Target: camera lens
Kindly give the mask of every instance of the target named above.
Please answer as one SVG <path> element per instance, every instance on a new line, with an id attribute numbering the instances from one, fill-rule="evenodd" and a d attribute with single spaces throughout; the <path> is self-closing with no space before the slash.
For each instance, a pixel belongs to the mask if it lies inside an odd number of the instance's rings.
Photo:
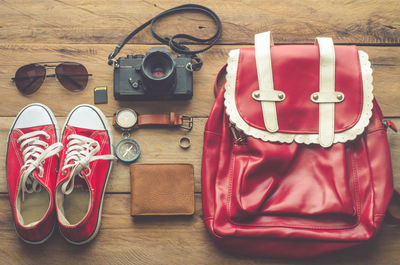
<path id="1" fill-rule="evenodd" d="M 176 72 L 175 67 L 175 63 L 170 53 L 158 50 L 159 51 L 153 51 L 147 54 L 143 61 L 142 65 L 143 81 L 147 89 L 151 92 L 161 94 L 165 94 L 170 93 L 173 86 L 175 82 L 175 74 Z"/>
<path id="2" fill-rule="evenodd" d="M 161 67 L 157 67 L 153 69 L 152 72 L 153 77 L 158 78 L 163 77 L 165 74 L 165 72 L 163 68 Z"/>

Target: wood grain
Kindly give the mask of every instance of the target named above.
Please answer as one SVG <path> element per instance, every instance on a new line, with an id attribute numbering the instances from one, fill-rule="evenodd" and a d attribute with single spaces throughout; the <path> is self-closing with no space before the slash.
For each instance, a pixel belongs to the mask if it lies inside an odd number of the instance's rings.
<path id="1" fill-rule="evenodd" d="M 218 71 L 226 62 L 229 51 L 243 46 L 217 46 L 200 56 L 204 61 L 204 67 L 199 71 L 194 73 L 194 95 L 192 100 L 187 101 L 157 102 L 119 102 L 113 99 L 113 68 L 106 64 L 107 55 L 113 50 L 113 45 L 84 45 L 56 44 L 52 45 L 26 44 L 8 44 L 0 44 L 0 57 L 9 59 L 0 61 L 0 88 L 1 96 L 0 101 L 8 104 L 0 104 L 0 110 L 1 116 L 15 116 L 23 106 L 33 102 L 40 102 L 50 107 L 57 116 L 66 116 L 74 105 L 85 103 L 93 104 L 93 87 L 107 85 L 109 103 L 105 105 L 97 105 L 103 110 L 107 116 L 111 116 L 118 109 L 122 107 L 132 107 L 140 113 L 163 113 L 171 111 L 198 117 L 207 117 L 214 102 L 213 87 L 215 77 Z M 23 65 L 33 62 L 46 61 L 54 61 L 57 60 L 77 61 L 85 65 L 89 71 L 94 76 L 90 77 L 86 90 L 79 92 L 71 92 L 66 89 L 54 78 L 47 78 L 37 92 L 28 96 L 20 94 L 11 80 L 17 69 Z M 374 92 L 386 116 L 400 116 L 398 86 L 400 82 L 400 47 L 360 47 L 369 54 L 373 69 L 374 85 Z M 152 46 L 148 45 L 128 45 L 124 53 L 142 54 Z"/>
<path id="2" fill-rule="evenodd" d="M 217 13 L 223 23 L 223 34 L 220 44 L 244 44 L 253 43 L 253 34 L 268 30 L 273 31 L 275 43 L 312 43 L 317 36 L 331 36 L 339 43 L 386 44 L 400 44 L 400 5 L 398 0 L 375 1 L 371 0 L 352 1 L 344 0 L 317 1 L 313 0 L 294 1 L 288 0 L 253 1 L 249 0 L 219 1 L 204 0 L 191 1 L 207 6 Z M 91 0 L 82 2 L 78 0 L 64 1 L 60 0 L 43 2 L 31 0 L 18 1 L 2 0 L 0 4 L 1 25 L 0 30 L 0 41 L 6 42 L 11 41 L 25 43 L 92 43 L 115 44 L 120 42 L 133 30 L 162 11 L 187 2 L 182 0 L 176 1 L 142 1 L 138 0 L 124 1 Z M 201 37 L 211 36 L 216 31 L 211 19 L 203 15 L 186 13 L 164 19 L 154 28 L 163 35 L 170 35 L 178 33 L 188 33 Z M 136 43 L 146 44 L 158 42 L 151 36 L 149 28 L 132 40 Z"/>
<path id="3" fill-rule="evenodd" d="M 229 50 L 253 44 L 253 34 L 271 29 L 276 44 L 303 43 L 312 44 L 316 36 L 331 36 L 336 44 L 356 44 L 369 54 L 374 72 L 374 93 L 386 116 L 391 117 L 400 129 L 399 91 L 400 77 L 400 1 L 396 0 L 329 0 L 325 1 L 309 0 L 233 0 L 225 1 L 195 0 L 190 2 L 204 5 L 214 10 L 221 18 L 223 25 L 223 33 L 218 45 L 200 56 L 205 62 L 201 71 L 194 73 L 194 98 L 190 101 L 152 102 L 116 102 L 113 97 L 113 69 L 106 64 L 107 55 L 135 28 L 162 11 L 187 2 L 182 0 L 171 1 L 127 0 L 114 1 L 102 0 L 56 0 L 52 1 L 22 0 L 0 0 L 0 148 L 0 264 L 244 264 L 359 265 L 394 265 L 400 262 L 400 227 L 384 225 L 376 239 L 364 245 L 312 260 L 260 259 L 228 254 L 216 248 L 204 227 L 202 217 L 200 172 L 204 125 L 214 101 L 213 84 L 218 69 L 225 64 Z M 79 247 L 68 244 L 57 231 L 49 241 L 39 246 L 28 245 L 19 240 L 14 232 L 5 179 L 5 150 L 9 129 L 16 115 L 22 107 L 33 102 L 40 102 L 50 107 L 56 114 L 59 124 L 63 125 L 66 116 L 74 106 L 84 103 L 93 104 L 93 87 L 107 85 L 109 104 L 98 105 L 111 120 L 112 114 L 121 107 L 132 107 L 140 113 L 163 113 L 171 111 L 194 116 L 194 129 L 186 135 L 193 141 L 189 150 L 183 150 L 178 147 L 178 139 L 186 133 L 180 129 L 149 128 L 136 131 L 131 135 L 142 144 L 142 155 L 137 163 L 148 163 L 181 162 L 194 164 L 196 214 L 191 217 L 160 217 L 134 218 L 130 217 L 130 185 L 128 165 L 116 162 L 108 186 L 103 209 L 102 227 L 98 236 L 91 244 Z M 47 78 L 38 92 L 30 96 L 21 95 L 10 80 L 20 66 L 33 62 L 56 60 L 78 61 L 84 64 L 92 75 L 84 92 L 72 93 L 63 88 L 55 78 Z M 160 20 L 155 26 L 156 31 L 165 36 L 180 33 L 186 33 L 200 37 L 208 37 L 214 33 L 215 27 L 210 19 L 203 14 L 187 13 Z M 140 33 L 119 54 L 142 54 L 157 43 L 147 28 Z M 391 148 L 395 185 L 400 190 L 400 136 L 390 131 L 388 135 Z M 113 130 L 115 143 L 122 138 L 121 133 Z M 190 46 L 194 49 L 200 46 Z"/>
<path id="4" fill-rule="evenodd" d="M 195 192 L 201 192 L 201 161 L 203 141 L 203 134 L 206 118 L 195 118 L 193 131 L 187 132 L 181 129 L 155 128 L 145 128 L 135 131 L 131 136 L 140 143 L 142 150 L 140 158 L 135 163 L 191 163 L 194 165 L 195 181 Z M 130 187 L 129 166 L 119 161 L 115 161 L 111 177 L 107 188 L 107 192 L 120 193 L 126 193 L 130 192 Z M 388 133 L 391 150 L 393 169 L 396 187 L 400 190 L 400 164 L 396 162 L 400 160 L 400 136 L 389 130 Z M 6 146 L 8 134 L 14 118 L 0 118 L 0 146 Z M 7 191 L 5 176 L 5 152 L 0 152 L 0 193 Z M 181 149 L 178 145 L 179 138 L 184 135 L 188 136 L 191 140 L 191 147 L 186 150 Z M 114 141 L 114 145 L 122 138 L 121 133 L 113 129 Z M 64 123 L 66 118 L 57 118 L 61 127 Z M 400 119 L 393 119 L 396 125 L 400 128 Z"/>
<path id="5" fill-rule="evenodd" d="M 91 244 L 83 246 L 72 246 L 64 240 L 57 230 L 50 240 L 41 246 L 32 246 L 22 243 L 15 234 L 12 222 L 10 209 L 7 196 L 0 195 L 0 226 L 1 245 L 0 264 L 78 264 L 197 264 L 269 264 L 273 265 L 284 264 L 318 265 L 322 264 L 329 265 L 341 264 L 346 265 L 358 264 L 371 265 L 395 265 L 398 255 L 400 231 L 398 227 L 385 225 L 376 239 L 364 245 L 319 258 L 301 261 L 297 260 L 249 258 L 244 256 L 233 255 L 219 250 L 214 244 L 203 223 L 200 194 L 195 196 L 196 212 L 194 216 L 184 217 L 153 217 L 133 218 L 129 215 L 130 199 L 129 194 L 114 194 L 105 196 L 102 220 L 102 227 L 97 237 Z"/>

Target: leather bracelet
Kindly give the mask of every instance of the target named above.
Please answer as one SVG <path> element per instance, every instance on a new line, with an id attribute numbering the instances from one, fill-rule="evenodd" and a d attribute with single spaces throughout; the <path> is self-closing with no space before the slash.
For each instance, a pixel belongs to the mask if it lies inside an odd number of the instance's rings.
<path id="1" fill-rule="evenodd" d="M 173 113 L 175 112 L 171 112 L 168 114 L 152 114 L 138 115 L 138 121 L 137 125 L 140 127 L 146 125 L 167 125 L 172 127 L 177 126 L 189 130 L 191 130 L 193 126 L 193 119 L 190 117 L 183 115 Z"/>
<path id="2" fill-rule="evenodd" d="M 182 115 L 176 114 L 173 112 L 168 113 L 170 114 L 151 114 L 139 115 L 138 118 L 138 126 L 149 125 L 162 125 L 175 126 L 179 126 L 183 124 Z"/>
<path id="3" fill-rule="evenodd" d="M 190 117 L 172 112 L 165 114 L 150 114 L 140 115 L 132 109 L 122 109 L 114 113 L 113 122 L 113 126 L 123 131 L 129 131 L 133 130 L 135 126 L 140 127 L 151 125 L 166 125 L 171 127 L 178 126 L 182 128 L 187 130 L 191 130 L 193 126 L 193 119 Z M 118 119 L 119 115 L 124 115 L 124 118 Z"/>

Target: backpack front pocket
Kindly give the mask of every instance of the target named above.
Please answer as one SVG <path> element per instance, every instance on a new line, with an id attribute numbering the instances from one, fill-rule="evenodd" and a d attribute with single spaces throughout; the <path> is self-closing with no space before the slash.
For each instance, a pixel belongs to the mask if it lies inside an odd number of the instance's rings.
<path id="1" fill-rule="evenodd" d="M 249 138 L 246 146 L 235 150 L 235 162 L 231 171 L 231 185 L 230 204 L 228 209 L 231 222 L 254 226 L 296 227 L 318 229 L 341 229 L 354 226 L 358 223 L 356 201 L 358 187 L 357 174 L 344 144 L 333 145 L 329 150 L 316 146 L 305 146 L 294 143 L 290 144 L 277 144 L 265 142 Z"/>

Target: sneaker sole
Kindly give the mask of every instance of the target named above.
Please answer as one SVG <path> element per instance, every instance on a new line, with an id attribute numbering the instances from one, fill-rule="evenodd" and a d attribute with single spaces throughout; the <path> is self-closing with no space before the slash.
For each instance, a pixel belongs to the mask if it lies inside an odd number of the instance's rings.
<path id="1" fill-rule="evenodd" d="M 14 221 L 14 228 L 17 235 L 23 242 L 33 245 L 38 245 L 42 244 L 48 240 L 53 234 L 55 230 L 55 224 L 53 227 L 50 233 L 43 239 L 39 241 L 31 241 L 27 240 L 20 235 L 16 228 L 15 223 Z"/>
<path id="2" fill-rule="evenodd" d="M 7 164 L 8 148 L 10 136 L 13 129 L 17 120 L 23 111 L 29 107 L 34 106 L 40 106 L 44 108 L 50 116 L 54 126 L 56 137 L 57 143 L 59 140 L 59 127 L 55 116 L 51 110 L 46 106 L 40 103 L 33 103 L 24 107 L 17 115 L 11 127 L 7 140 L 6 162 L 5 168 L 7 173 Z M 14 229 L 17 235 L 20 239 L 26 243 L 34 245 L 38 245 L 43 243 L 47 241 L 52 235 L 55 229 L 55 223 L 50 233 L 43 239 L 39 241 L 30 241 L 26 239 L 21 236 L 16 228 L 15 222 L 13 217 L 13 221 Z M 8 179 L 6 176 L 6 181 L 7 189 L 8 191 Z M 9 201 L 11 208 L 13 212 L 13 209 L 11 205 L 11 202 Z"/>
<path id="3" fill-rule="evenodd" d="M 68 242 L 75 245 L 83 245 L 88 243 L 94 239 L 97 235 L 99 231 L 101 224 L 102 211 L 105 192 L 111 172 L 113 163 L 111 159 L 107 174 L 105 184 L 103 188 L 101 200 L 98 213 L 99 213 L 95 230 L 94 231 L 89 237 L 89 238 L 83 241 L 79 241 L 79 242 L 71 240 L 64 235 L 60 226 L 59 229 L 61 234 L 67 242 Z M 105 127 L 109 137 L 110 143 L 110 154 L 114 156 L 112 130 L 108 122 L 106 117 L 101 110 L 96 107 L 92 105 L 86 104 L 83 104 L 76 106 L 70 113 L 66 120 L 65 124 L 61 133 L 61 135 L 63 135 L 66 125 L 70 117 L 77 108 L 84 106 L 94 109 L 101 119 Z"/>

